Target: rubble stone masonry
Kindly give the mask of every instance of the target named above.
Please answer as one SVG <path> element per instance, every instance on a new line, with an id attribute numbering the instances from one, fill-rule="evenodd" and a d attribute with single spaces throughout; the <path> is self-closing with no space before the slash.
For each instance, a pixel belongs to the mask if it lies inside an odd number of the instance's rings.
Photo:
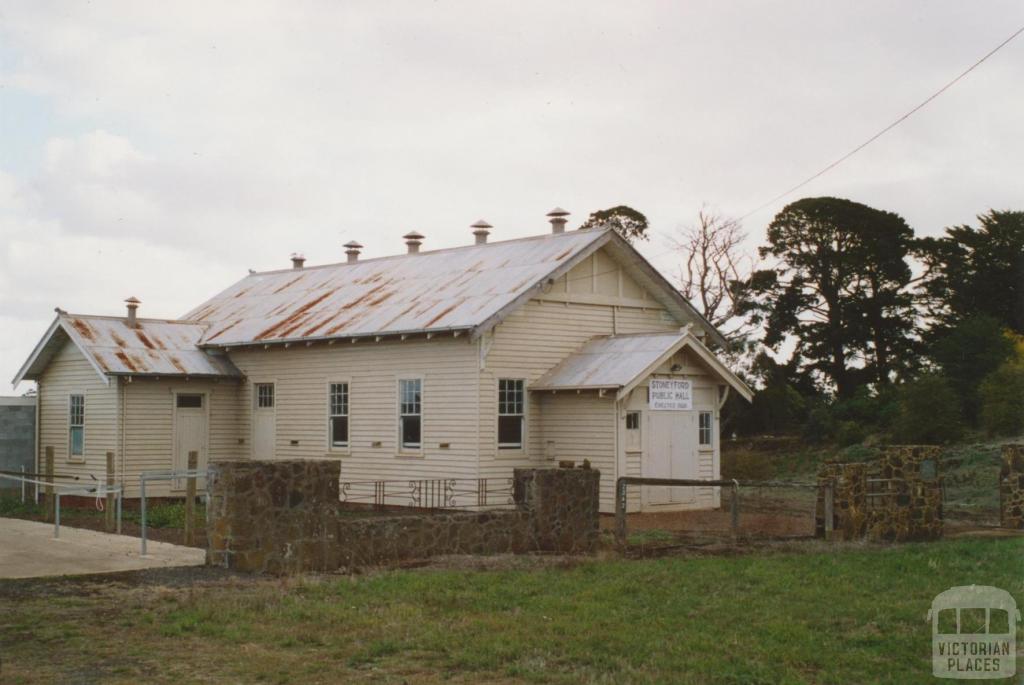
<path id="1" fill-rule="evenodd" d="M 289 460 L 285 461 L 229 461 L 210 464 L 207 564 L 251 572 L 286 574 L 392 564 L 444 554 L 484 554 L 541 552 L 584 553 L 596 550 L 599 533 L 599 471 L 581 469 L 515 469 L 514 480 L 515 510 L 440 512 L 357 518 L 342 512 L 339 497 L 340 464 L 335 461 Z"/>
<path id="2" fill-rule="evenodd" d="M 1024 529 L 1024 444 L 1004 444 L 1002 448 L 1002 463 L 999 480 L 1000 504 L 1000 523 L 1001 527 L 1017 529 Z"/>

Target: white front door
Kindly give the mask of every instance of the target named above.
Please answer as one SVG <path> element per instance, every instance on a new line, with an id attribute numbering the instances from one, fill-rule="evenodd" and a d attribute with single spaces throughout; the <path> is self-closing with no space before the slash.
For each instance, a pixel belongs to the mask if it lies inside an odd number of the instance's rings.
<path id="1" fill-rule="evenodd" d="M 275 458 L 276 423 L 275 410 L 276 404 L 275 383 L 254 383 L 253 410 L 253 458 L 259 460 L 268 460 Z"/>
<path id="2" fill-rule="evenodd" d="M 698 477 L 697 465 L 695 411 L 648 411 L 648 440 L 642 462 L 643 477 L 681 479 L 694 479 Z M 690 504 L 696 500 L 696 487 L 644 486 L 642 502 L 646 505 L 658 506 L 663 505 Z"/>
<path id="3" fill-rule="evenodd" d="M 191 451 L 197 452 L 197 470 L 205 470 L 207 461 L 206 447 L 207 443 L 207 417 L 206 408 L 207 396 L 199 393 L 177 393 L 175 397 L 174 438 L 172 469 L 176 471 L 185 471 L 188 467 L 188 456 Z M 186 485 L 185 479 L 176 479 L 171 482 L 173 490 L 184 490 Z M 205 484 L 202 478 L 196 482 L 200 490 Z"/>

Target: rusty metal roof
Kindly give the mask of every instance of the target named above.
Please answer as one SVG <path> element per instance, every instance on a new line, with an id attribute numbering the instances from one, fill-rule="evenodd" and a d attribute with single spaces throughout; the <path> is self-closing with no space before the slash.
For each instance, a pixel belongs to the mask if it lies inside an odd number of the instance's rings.
<path id="1" fill-rule="evenodd" d="M 135 328 L 129 326 L 126 319 L 114 317 L 78 315 L 59 312 L 57 318 L 14 380 L 15 385 L 22 380 L 36 380 L 59 349 L 69 339 L 75 343 L 99 374 L 104 377 L 112 375 L 221 377 L 238 377 L 240 373 L 224 354 L 200 349 L 197 345 L 205 328 L 204 324 L 139 318 Z"/>
<path id="2" fill-rule="evenodd" d="M 251 274 L 185 315 L 182 319 L 210 324 L 199 344 L 217 346 L 330 338 L 475 329 L 540 286 L 560 267 L 567 268 L 608 240 L 610 231 L 594 229 L 514 240 L 328 265 Z"/>
<path id="3" fill-rule="evenodd" d="M 626 392 L 647 377 L 679 350 L 685 347 L 692 349 L 714 373 L 749 400 L 752 395 L 750 389 L 730 371 L 692 333 L 689 325 L 676 332 L 595 337 L 564 359 L 530 386 L 533 390 L 582 390 L 605 389 Z"/>

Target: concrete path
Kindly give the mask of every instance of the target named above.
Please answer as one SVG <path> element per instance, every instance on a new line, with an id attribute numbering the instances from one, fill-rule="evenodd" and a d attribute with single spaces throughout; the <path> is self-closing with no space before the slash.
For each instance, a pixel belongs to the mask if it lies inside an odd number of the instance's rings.
<path id="1" fill-rule="evenodd" d="M 138 538 L 62 526 L 59 539 L 53 539 L 54 525 L 11 518 L 0 518 L 0 579 L 90 574 L 154 568 L 202 565 L 205 560 L 205 550 L 148 540 L 146 557 L 140 556 L 140 542 Z"/>

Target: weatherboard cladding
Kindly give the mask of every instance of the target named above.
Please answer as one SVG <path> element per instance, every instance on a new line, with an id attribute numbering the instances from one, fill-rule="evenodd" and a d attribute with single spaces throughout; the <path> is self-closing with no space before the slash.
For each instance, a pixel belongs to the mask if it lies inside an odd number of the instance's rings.
<path id="1" fill-rule="evenodd" d="M 238 371 L 225 356 L 205 351 L 196 347 L 206 326 L 201 324 L 171 321 L 139 319 L 135 328 L 131 327 L 123 318 L 61 314 L 62 327 L 85 353 L 91 357 L 102 373 L 114 375 L 174 375 L 219 377 L 240 375 Z"/>
<path id="2" fill-rule="evenodd" d="M 267 342 L 470 329 L 479 326 L 540 284 L 546 276 L 607 236 L 607 230 L 588 230 L 494 243 L 315 267 L 252 274 L 185 315 L 182 319 L 209 324 L 199 344 L 210 346 L 227 346 Z"/>

